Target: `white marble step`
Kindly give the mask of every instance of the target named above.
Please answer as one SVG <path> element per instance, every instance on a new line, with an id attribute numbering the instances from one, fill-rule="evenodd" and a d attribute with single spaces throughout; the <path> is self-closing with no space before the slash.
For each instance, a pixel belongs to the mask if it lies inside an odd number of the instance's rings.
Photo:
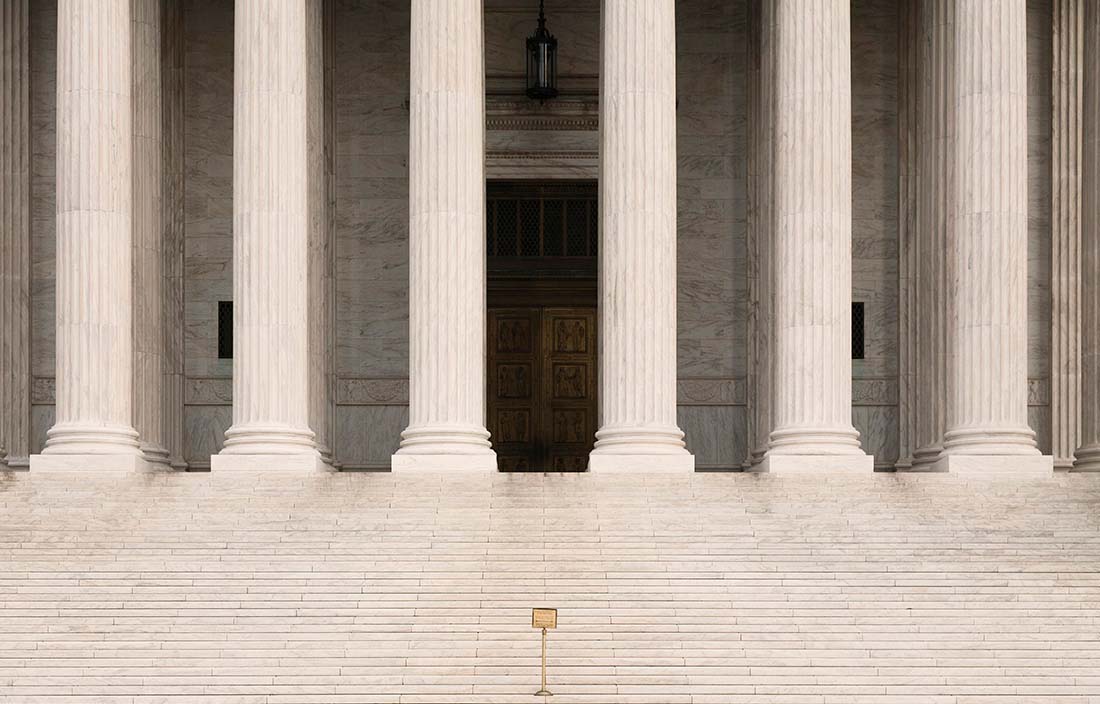
<path id="1" fill-rule="evenodd" d="M 212 703 L 355 702 L 508 703 L 538 701 L 539 632 L 530 628 L 531 606 L 557 607 L 560 627 L 549 635 L 549 685 L 556 703 L 886 703 L 1100 702 L 1100 477 L 1060 474 L 1044 480 L 967 480 L 947 475 L 777 476 L 702 474 L 683 476 L 431 476 L 372 474 L 187 474 L 130 476 L 0 473 L 0 702 Z"/>

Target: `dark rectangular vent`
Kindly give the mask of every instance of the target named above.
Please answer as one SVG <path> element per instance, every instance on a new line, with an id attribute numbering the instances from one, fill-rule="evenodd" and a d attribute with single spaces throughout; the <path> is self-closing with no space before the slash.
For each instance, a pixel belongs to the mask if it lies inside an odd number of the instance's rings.
<path id="1" fill-rule="evenodd" d="M 217 342 L 219 359 L 233 359 L 233 301 L 218 301 L 218 337 Z"/>
<path id="2" fill-rule="evenodd" d="M 865 304 L 862 302 L 852 302 L 852 309 L 851 326 L 852 346 L 852 359 L 865 359 Z"/>

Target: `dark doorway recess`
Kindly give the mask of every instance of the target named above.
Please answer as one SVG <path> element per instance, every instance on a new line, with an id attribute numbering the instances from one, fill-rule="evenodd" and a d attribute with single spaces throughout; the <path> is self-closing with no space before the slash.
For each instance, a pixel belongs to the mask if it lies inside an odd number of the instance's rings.
<path id="1" fill-rule="evenodd" d="M 585 471 L 597 426 L 597 257 L 598 235 L 597 188 L 595 181 L 513 182 L 490 181 L 487 190 L 488 309 L 487 372 L 488 426 L 501 471 Z"/>

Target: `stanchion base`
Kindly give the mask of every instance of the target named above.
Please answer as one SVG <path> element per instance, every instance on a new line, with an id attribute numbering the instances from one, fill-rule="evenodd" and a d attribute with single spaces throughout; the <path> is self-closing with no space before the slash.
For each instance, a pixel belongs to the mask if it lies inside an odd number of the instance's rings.
<path id="1" fill-rule="evenodd" d="M 553 696 L 553 695 L 550 691 L 546 690 L 540 690 L 533 695 L 535 696 Z"/>

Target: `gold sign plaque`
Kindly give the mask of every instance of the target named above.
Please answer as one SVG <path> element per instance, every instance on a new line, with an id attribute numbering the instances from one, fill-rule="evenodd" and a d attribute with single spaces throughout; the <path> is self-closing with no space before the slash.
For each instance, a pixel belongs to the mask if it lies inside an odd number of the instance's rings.
<path id="1" fill-rule="evenodd" d="M 556 609 L 546 608 L 534 608 L 532 611 L 532 627 L 537 628 L 556 629 L 557 612 Z"/>

